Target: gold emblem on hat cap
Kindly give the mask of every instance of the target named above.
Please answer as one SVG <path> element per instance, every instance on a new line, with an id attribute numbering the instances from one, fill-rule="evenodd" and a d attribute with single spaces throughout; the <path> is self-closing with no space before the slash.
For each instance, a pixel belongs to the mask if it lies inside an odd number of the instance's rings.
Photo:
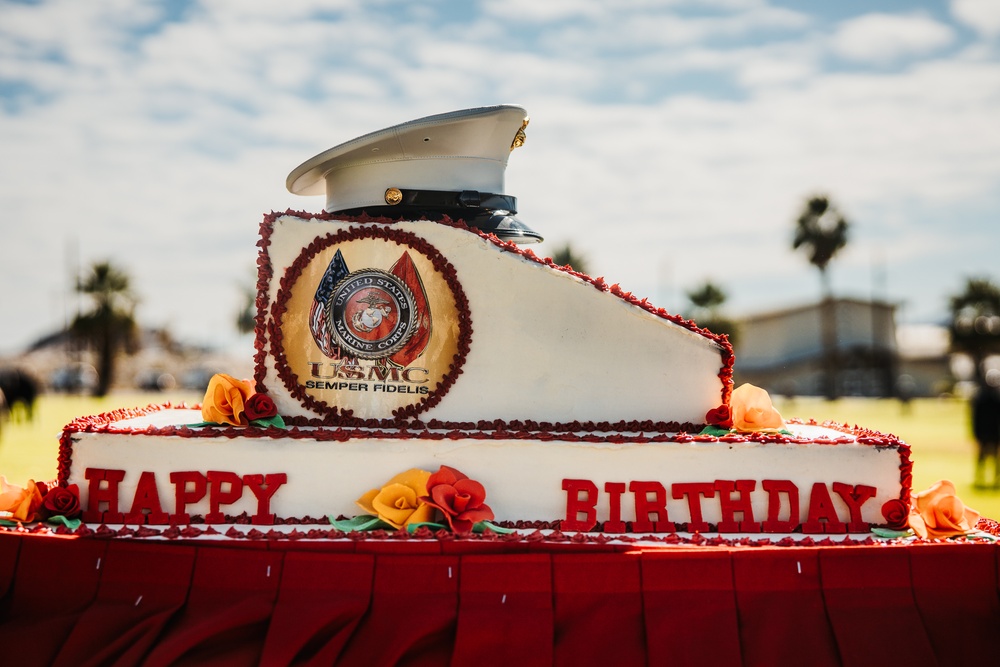
<path id="1" fill-rule="evenodd" d="M 511 144 L 510 151 L 523 146 L 526 140 L 526 135 L 524 131 L 530 122 L 530 118 L 526 117 L 522 123 L 522 125 L 516 134 Z"/>
<path id="2" fill-rule="evenodd" d="M 399 204 L 402 200 L 402 194 L 400 190 L 394 187 L 389 187 L 385 192 L 384 199 L 387 204 L 391 205 L 395 205 Z"/>

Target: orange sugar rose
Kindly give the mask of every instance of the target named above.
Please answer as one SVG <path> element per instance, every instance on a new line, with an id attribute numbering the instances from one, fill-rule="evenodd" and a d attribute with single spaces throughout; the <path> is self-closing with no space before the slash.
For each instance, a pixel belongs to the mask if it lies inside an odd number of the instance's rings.
<path id="1" fill-rule="evenodd" d="M 775 409 L 767 392 L 760 388 L 750 384 L 744 384 L 733 391 L 730 402 L 731 407 L 733 427 L 738 431 L 758 431 L 781 430 L 785 425 L 780 413 Z"/>
<path id="2" fill-rule="evenodd" d="M 954 484 L 948 480 L 941 480 L 926 490 L 914 495 L 911 500 L 911 509 L 909 517 L 909 524 L 916 534 L 923 538 L 940 539 L 963 535 L 976 529 L 980 516 L 978 512 L 965 506 L 957 496 Z"/>
<path id="3" fill-rule="evenodd" d="M 235 425 L 248 425 L 249 421 L 245 413 L 245 406 L 250 397 L 254 395 L 255 391 L 251 383 L 239 380 L 226 374 L 216 374 L 210 380 L 202 406 L 202 417 L 207 422 L 219 423 Z"/>
<path id="4" fill-rule="evenodd" d="M 361 509 L 398 529 L 410 524 L 429 522 L 433 517 L 434 508 L 423 503 L 420 498 L 427 495 L 427 483 L 430 476 L 429 472 L 417 469 L 411 469 L 395 476 L 380 489 L 372 489 L 355 502 Z"/>
<path id="5" fill-rule="evenodd" d="M 10 512 L 14 521 L 29 522 L 35 520 L 35 514 L 42 505 L 43 499 L 41 491 L 33 480 L 29 480 L 28 485 L 25 487 L 9 484 L 5 477 L 0 476 L 0 511 Z"/>

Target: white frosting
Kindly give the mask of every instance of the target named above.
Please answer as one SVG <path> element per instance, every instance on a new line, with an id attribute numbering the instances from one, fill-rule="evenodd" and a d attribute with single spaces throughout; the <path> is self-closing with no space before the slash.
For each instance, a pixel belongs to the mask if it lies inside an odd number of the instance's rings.
<path id="1" fill-rule="evenodd" d="M 429 221 L 391 225 L 424 238 L 451 262 L 469 302 L 473 330 L 471 347 L 460 376 L 438 405 L 421 414 L 421 418 L 460 421 L 490 420 L 585 421 L 649 420 L 703 423 L 707 412 L 721 404 L 723 384 L 718 376 L 722 366 L 722 349 L 716 342 L 631 304 L 576 277 L 503 250 L 474 233 Z M 275 222 L 268 250 L 273 272 L 268 292 L 269 302 L 274 304 L 285 271 L 313 239 L 356 225 L 283 216 Z M 270 355 L 267 361 L 265 382 L 282 415 L 317 416 L 297 402 L 278 378 Z M 354 416 L 370 417 L 357 409 Z"/>
<path id="2" fill-rule="evenodd" d="M 120 487 L 121 511 L 128 513 L 141 472 L 154 472 L 163 512 L 208 513 L 208 499 L 177 511 L 169 473 L 179 471 L 229 471 L 239 475 L 285 473 L 288 480 L 271 499 L 271 512 L 283 517 L 356 515 L 362 512 L 354 503 L 365 491 L 383 486 L 391 477 L 413 467 L 435 472 L 441 464 L 453 467 L 485 485 L 488 503 L 499 520 L 558 520 L 566 517 L 567 495 L 562 486 L 562 479 L 591 480 L 601 492 L 597 506 L 597 521 L 608 520 L 609 498 L 603 489 L 606 482 L 658 481 L 668 489 L 668 511 L 671 521 L 684 522 L 691 520 L 686 500 L 669 497 L 671 484 L 682 482 L 713 482 L 717 480 L 754 480 L 757 488 L 751 493 L 755 521 L 767 519 L 768 497 L 761 484 L 763 480 L 790 480 L 800 489 L 800 521 L 806 521 L 811 487 L 816 482 L 874 486 L 878 494 L 862 506 L 864 522 L 885 523 L 880 510 L 886 501 L 900 497 L 899 448 L 858 444 L 853 437 L 834 446 L 829 440 L 846 437 L 840 432 L 818 426 L 789 426 L 797 438 L 828 440 L 823 444 L 690 442 L 632 443 L 462 439 L 454 440 L 353 438 L 345 442 L 287 438 L 227 437 L 202 438 L 121 433 L 73 433 L 72 471 L 68 482 L 79 484 L 84 508 L 88 501 L 87 468 L 126 470 L 126 476 Z M 113 429 L 141 429 L 201 422 L 200 411 L 169 409 L 114 424 Z M 257 504 L 247 490 L 239 502 L 221 509 L 226 514 L 255 513 Z M 704 520 L 715 524 L 721 518 L 718 496 L 702 500 Z M 631 521 L 635 515 L 631 492 L 622 497 L 622 520 Z M 842 521 L 849 520 L 848 508 L 832 489 L 830 496 Z"/>

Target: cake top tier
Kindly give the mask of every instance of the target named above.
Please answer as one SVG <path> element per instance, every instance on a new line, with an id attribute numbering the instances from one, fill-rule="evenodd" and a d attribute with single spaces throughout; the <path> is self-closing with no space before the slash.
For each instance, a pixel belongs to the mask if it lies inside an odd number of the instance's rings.
<path id="1" fill-rule="evenodd" d="M 728 404 L 734 355 L 727 341 L 603 281 L 576 272 L 462 225 L 426 221 L 385 222 L 335 216 L 285 213 L 269 215 L 262 226 L 257 336 L 257 384 L 272 396 L 282 416 L 340 424 L 354 420 L 435 419 L 444 421 L 531 420 L 548 423 L 641 421 L 704 424 L 708 412 Z"/>

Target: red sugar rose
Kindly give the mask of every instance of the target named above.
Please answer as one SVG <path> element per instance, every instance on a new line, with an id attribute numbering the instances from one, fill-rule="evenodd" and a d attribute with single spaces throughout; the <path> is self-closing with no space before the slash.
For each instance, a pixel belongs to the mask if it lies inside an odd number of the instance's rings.
<path id="1" fill-rule="evenodd" d="M 484 503 L 486 492 L 482 484 L 470 479 L 462 473 L 448 466 L 441 466 L 439 471 L 431 475 L 427 482 L 428 495 L 420 498 L 422 502 L 441 511 L 453 532 L 463 534 L 471 532 L 475 523 L 494 519 L 494 512 Z"/>
<path id="2" fill-rule="evenodd" d="M 883 504 L 881 511 L 887 523 L 887 527 L 893 530 L 905 530 L 908 526 L 908 521 L 909 509 L 905 503 L 898 499 L 892 499 Z"/>
<path id="3" fill-rule="evenodd" d="M 74 484 L 66 487 L 55 486 L 47 491 L 42 502 L 42 510 L 46 516 L 55 516 L 60 515 L 69 518 L 77 518 L 81 512 L 78 486 Z"/>
<path id="4" fill-rule="evenodd" d="M 706 415 L 706 423 L 723 428 L 731 428 L 733 424 L 731 412 L 729 406 L 724 404 L 717 407 L 709 411 Z"/>
<path id="5" fill-rule="evenodd" d="M 249 421 L 274 417 L 277 413 L 277 409 L 273 400 L 269 395 L 261 393 L 255 393 L 247 399 L 244 405 L 244 413 Z"/>

